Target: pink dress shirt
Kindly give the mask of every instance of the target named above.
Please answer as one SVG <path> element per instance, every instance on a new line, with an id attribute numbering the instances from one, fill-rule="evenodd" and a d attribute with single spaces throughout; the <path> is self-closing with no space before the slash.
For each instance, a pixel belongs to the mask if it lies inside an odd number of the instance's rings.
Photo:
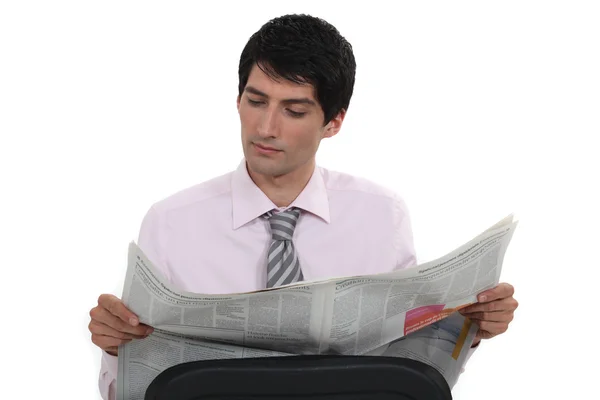
<path id="1" fill-rule="evenodd" d="M 137 244 L 170 282 L 185 291 L 209 294 L 255 291 L 266 287 L 266 258 L 271 238 L 269 222 L 259 216 L 271 210 L 281 210 L 251 181 L 244 159 L 235 171 L 181 191 L 153 205 L 143 220 Z M 317 167 L 307 185 L 290 207 L 299 207 L 302 211 L 294 233 L 294 240 L 305 281 L 337 277 L 387 272 L 417 264 L 410 221 L 405 202 L 394 193 L 367 180 Z M 99 383 L 102 399 L 114 399 L 117 373 L 117 358 L 103 352 Z"/>

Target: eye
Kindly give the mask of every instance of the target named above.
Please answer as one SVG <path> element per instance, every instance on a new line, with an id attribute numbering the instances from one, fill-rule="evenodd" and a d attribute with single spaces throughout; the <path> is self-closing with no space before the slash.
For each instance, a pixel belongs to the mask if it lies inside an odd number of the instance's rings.
<path id="1" fill-rule="evenodd" d="M 249 98 L 247 98 L 248 103 L 253 106 L 258 106 L 264 102 L 261 101 L 256 101 Z"/>
<path id="2" fill-rule="evenodd" d="M 296 112 L 292 110 L 288 109 L 287 110 L 287 111 L 290 115 L 291 116 L 295 118 L 299 118 L 303 117 L 306 113 L 307 112 Z"/>

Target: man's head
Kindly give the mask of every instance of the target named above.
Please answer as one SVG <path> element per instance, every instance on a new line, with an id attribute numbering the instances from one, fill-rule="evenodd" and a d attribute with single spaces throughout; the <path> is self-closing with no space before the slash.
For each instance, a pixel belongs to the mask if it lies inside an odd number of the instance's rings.
<path id="1" fill-rule="evenodd" d="M 322 138 L 334 136 L 340 129 L 353 92 L 356 66 L 351 46 L 339 33 L 336 28 L 321 19 L 304 15 L 287 15 L 268 22 L 250 38 L 241 55 L 239 67 L 239 95 L 237 100 L 242 128 L 242 141 L 244 153 L 251 172 L 271 177 L 286 175 L 298 170 L 312 169 L 316 152 Z M 280 151 L 270 152 L 261 150 L 260 146 L 270 147 Z"/>

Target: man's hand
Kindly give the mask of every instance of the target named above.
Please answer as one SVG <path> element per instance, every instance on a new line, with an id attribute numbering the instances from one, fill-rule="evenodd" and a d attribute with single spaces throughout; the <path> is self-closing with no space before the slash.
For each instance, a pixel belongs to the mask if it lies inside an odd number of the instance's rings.
<path id="1" fill-rule="evenodd" d="M 146 337 L 153 332 L 153 328 L 147 325 L 139 323 L 137 316 L 127 309 L 120 299 L 110 294 L 104 294 L 99 297 L 97 306 L 91 309 L 90 313 L 91 321 L 88 327 L 92 335 L 92 342 L 110 355 L 116 356 L 118 352 L 118 346 L 134 339 L 141 339 Z"/>
<path id="2" fill-rule="evenodd" d="M 514 319 L 514 312 L 518 306 L 518 302 L 513 298 L 514 287 L 507 283 L 502 283 L 492 289 L 478 294 L 478 302 L 459 311 L 463 315 L 471 319 L 479 325 L 479 330 L 476 337 L 474 345 L 478 344 L 481 339 L 488 339 L 505 332 L 508 328 L 509 323 Z"/>

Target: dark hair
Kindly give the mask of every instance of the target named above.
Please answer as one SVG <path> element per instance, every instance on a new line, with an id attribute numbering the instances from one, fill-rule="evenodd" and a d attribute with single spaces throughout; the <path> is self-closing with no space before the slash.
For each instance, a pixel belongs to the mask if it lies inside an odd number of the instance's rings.
<path id="1" fill-rule="evenodd" d="M 335 27 L 322 19 L 303 14 L 292 14 L 275 18 L 266 23 L 255 33 L 249 39 L 241 54 L 239 66 L 239 95 L 241 96 L 247 83 L 251 69 L 255 65 L 273 79 L 283 78 L 295 83 L 308 83 L 313 85 L 317 99 L 324 112 L 324 125 L 331 121 L 342 109 L 347 110 L 352 96 L 355 79 L 356 65 L 351 45 L 338 31 Z"/>

